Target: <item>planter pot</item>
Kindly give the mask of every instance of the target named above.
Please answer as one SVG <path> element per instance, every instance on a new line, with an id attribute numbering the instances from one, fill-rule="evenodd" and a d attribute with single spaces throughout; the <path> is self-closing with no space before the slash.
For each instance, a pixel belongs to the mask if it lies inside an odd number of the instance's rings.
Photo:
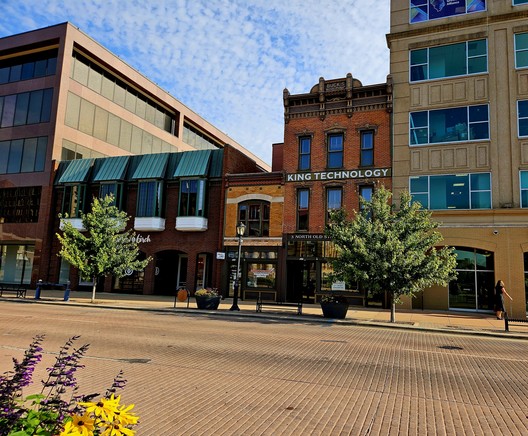
<path id="1" fill-rule="evenodd" d="M 322 302 L 320 302 L 324 318 L 345 319 L 348 309 L 348 304 L 344 303 Z"/>
<path id="2" fill-rule="evenodd" d="M 221 296 L 212 297 L 204 296 L 195 296 L 196 301 L 198 310 L 199 309 L 206 310 L 215 310 L 217 309 L 219 305 L 221 300 Z"/>

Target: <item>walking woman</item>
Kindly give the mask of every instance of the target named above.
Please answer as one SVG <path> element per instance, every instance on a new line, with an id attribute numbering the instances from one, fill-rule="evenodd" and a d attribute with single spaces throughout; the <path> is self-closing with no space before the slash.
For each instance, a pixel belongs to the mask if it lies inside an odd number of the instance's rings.
<path id="1" fill-rule="evenodd" d="M 499 279 L 495 287 L 495 310 L 497 319 L 503 319 L 503 312 L 505 311 L 504 306 L 504 295 L 513 300 L 511 296 L 507 293 L 504 286 L 504 282 Z"/>

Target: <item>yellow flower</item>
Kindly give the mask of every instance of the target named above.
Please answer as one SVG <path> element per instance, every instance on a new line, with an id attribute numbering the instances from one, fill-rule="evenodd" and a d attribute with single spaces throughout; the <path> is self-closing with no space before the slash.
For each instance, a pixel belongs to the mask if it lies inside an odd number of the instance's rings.
<path id="1" fill-rule="evenodd" d="M 101 436 L 133 436 L 135 435 L 135 431 L 127 428 L 119 424 L 114 422 L 113 424 L 107 426 L 103 433 L 102 432 Z"/>
<path id="2" fill-rule="evenodd" d="M 72 421 L 69 421 L 65 424 L 64 428 L 60 434 L 60 436 L 83 436 L 77 429 L 74 425 Z"/>
<path id="3" fill-rule="evenodd" d="M 128 406 L 120 406 L 114 415 L 114 422 L 125 426 L 130 425 L 136 425 L 138 421 L 139 417 L 129 411 L 135 406 L 132 404 Z"/>
<path id="4" fill-rule="evenodd" d="M 105 398 L 101 398 L 98 402 L 79 402 L 78 405 L 85 407 L 86 415 L 92 415 L 92 413 L 94 417 L 100 418 L 106 421 L 112 422 L 114 418 L 114 414 L 118 409 L 120 397 L 115 398 L 113 393 L 109 399 Z"/>
<path id="5" fill-rule="evenodd" d="M 82 417 L 78 415 L 74 415 L 72 423 L 74 427 L 78 432 L 82 436 L 91 436 L 94 429 L 94 419 L 90 417 L 88 413 L 85 413 Z"/>

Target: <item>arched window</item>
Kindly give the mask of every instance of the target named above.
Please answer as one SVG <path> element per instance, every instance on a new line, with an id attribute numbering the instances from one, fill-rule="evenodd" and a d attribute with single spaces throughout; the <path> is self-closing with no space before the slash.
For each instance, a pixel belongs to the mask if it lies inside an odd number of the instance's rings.
<path id="1" fill-rule="evenodd" d="M 246 226 L 246 236 L 255 237 L 265 237 L 269 236 L 269 225 L 270 203 L 266 201 L 261 201 L 255 200 L 253 201 L 248 201 L 240 203 L 238 211 L 238 222 L 243 222 Z"/>

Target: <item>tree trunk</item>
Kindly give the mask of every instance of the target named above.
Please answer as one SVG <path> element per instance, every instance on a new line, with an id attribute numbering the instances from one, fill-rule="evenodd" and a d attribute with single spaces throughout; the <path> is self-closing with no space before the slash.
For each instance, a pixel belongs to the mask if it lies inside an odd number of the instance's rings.
<path id="1" fill-rule="evenodd" d="M 391 323 L 395 323 L 395 313 L 396 311 L 395 307 L 394 294 L 392 293 L 390 293 L 390 298 L 391 310 L 390 321 Z"/>
<path id="2" fill-rule="evenodd" d="M 93 283 L 92 294 L 91 303 L 94 303 L 96 298 L 96 293 L 97 277 L 94 277 L 93 279 Z"/>

